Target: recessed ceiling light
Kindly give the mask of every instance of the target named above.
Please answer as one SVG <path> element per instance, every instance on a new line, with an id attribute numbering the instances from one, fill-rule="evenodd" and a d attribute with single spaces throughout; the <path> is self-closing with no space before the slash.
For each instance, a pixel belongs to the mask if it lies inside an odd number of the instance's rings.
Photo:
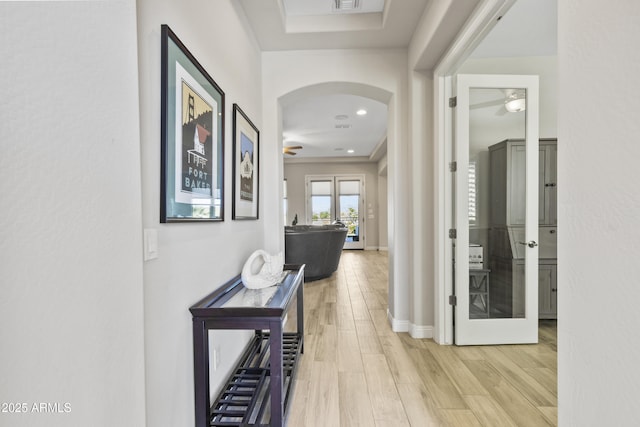
<path id="1" fill-rule="evenodd" d="M 357 115 L 362 116 L 367 114 L 367 111 L 364 109 L 359 109 L 356 113 Z"/>
<path id="2" fill-rule="evenodd" d="M 354 150 L 352 149 L 350 149 L 346 151 L 350 154 L 353 154 L 354 152 Z"/>

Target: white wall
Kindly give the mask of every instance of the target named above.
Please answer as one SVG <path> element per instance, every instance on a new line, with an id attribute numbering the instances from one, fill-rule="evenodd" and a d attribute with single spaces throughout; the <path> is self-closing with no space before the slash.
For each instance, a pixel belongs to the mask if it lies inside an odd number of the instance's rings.
<path id="1" fill-rule="evenodd" d="M 433 124 L 432 113 L 433 80 L 429 73 L 412 71 L 409 74 L 409 96 L 410 102 L 409 127 L 410 137 L 409 154 L 411 175 L 409 191 L 411 195 L 405 208 L 411 211 L 411 258 L 410 267 L 411 273 L 408 287 L 411 303 L 408 329 L 413 338 L 429 338 L 433 337 L 434 313 L 434 282 L 433 278 L 435 247 L 433 225 L 434 221 L 433 178 L 434 151 L 431 137 Z"/>
<path id="2" fill-rule="evenodd" d="M 388 49 L 384 50 L 330 50 L 267 52 L 263 53 L 263 140 L 267 145 L 276 147 L 281 150 L 281 102 L 303 89 L 325 84 L 368 89 L 379 94 L 385 93 L 388 99 L 377 99 L 389 104 L 388 142 L 389 226 L 390 272 L 389 310 L 392 320 L 407 324 L 409 317 L 408 287 L 409 279 L 409 250 L 410 246 L 408 200 L 410 196 L 407 130 L 407 50 Z M 262 159 L 272 167 L 272 173 L 266 177 L 265 185 L 281 191 L 283 175 L 281 157 L 277 151 L 271 151 L 270 157 Z M 267 223 L 282 225 L 281 198 L 269 200 L 265 205 Z M 280 239 L 280 244 L 274 246 L 274 250 L 283 247 L 282 227 L 268 227 L 266 239 L 268 246 Z"/>
<path id="3" fill-rule="evenodd" d="M 143 299 L 141 244 L 141 207 L 135 0 L 102 2 L 0 2 L 0 193 L 2 197 L 0 216 L 0 288 L 0 403 L 27 403 L 27 414 L 0 413 L 1 426 L 145 426 L 144 398 Z M 34 413 L 32 404 L 49 403 L 56 413 Z"/>
<path id="4" fill-rule="evenodd" d="M 558 181 L 559 222 L 563 231 L 558 236 L 558 344 L 559 424 L 563 426 L 635 426 L 640 415 L 637 399 L 640 394 L 640 344 L 638 304 L 640 297 L 637 262 L 640 251 L 640 194 L 638 190 L 640 147 L 638 140 L 640 133 L 640 101 L 638 86 L 640 71 L 640 53 L 629 44 L 640 39 L 640 3 L 634 0 L 624 0 L 608 3 L 606 7 L 598 0 L 568 0 L 559 2 L 559 53 L 559 110 Z"/>
<path id="5" fill-rule="evenodd" d="M 387 170 L 387 156 L 385 155 L 378 163 L 377 167 L 378 171 L 378 206 L 377 210 L 378 222 L 379 249 L 388 251 L 388 200 L 387 191 L 388 187 Z"/>
<path id="6" fill-rule="evenodd" d="M 306 199 L 305 176 L 310 175 L 363 175 L 365 179 L 365 190 L 364 194 L 365 212 L 364 241 L 366 249 L 377 249 L 379 244 L 378 228 L 379 217 L 378 210 L 378 187 L 377 164 L 361 162 L 356 163 L 342 162 L 318 162 L 314 163 L 300 162 L 284 162 L 284 177 L 287 181 L 288 201 L 288 213 L 287 224 L 290 224 L 297 212 L 299 224 L 306 224 Z M 373 218 L 369 218 L 369 209 L 373 210 Z"/>
<path id="7" fill-rule="evenodd" d="M 273 173 L 265 159 L 274 147 L 261 141 L 262 155 L 260 185 L 260 221 L 235 221 L 231 220 L 232 150 L 232 105 L 237 102 L 257 127 L 262 131 L 261 94 L 261 62 L 260 53 L 237 3 L 231 0 L 210 1 L 204 0 L 175 1 L 138 0 L 138 10 L 142 175 L 143 203 L 143 227 L 157 229 L 159 237 L 159 258 L 144 263 L 145 314 L 145 347 L 148 426 L 188 426 L 194 423 L 192 328 L 190 306 L 241 271 L 243 263 L 254 250 L 265 246 L 263 230 L 265 226 L 263 201 L 277 197 L 276 191 L 265 184 L 264 175 Z M 160 24 L 168 24 L 225 93 L 225 221 L 220 223 L 196 224 L 159 224 L 160 128 Z M 212 395 L 216 392 L 246 341 L 247 332 L 232 332 L 212 334 L 212 347 L 220 346 L 222 366 L 212 374 Z"/>

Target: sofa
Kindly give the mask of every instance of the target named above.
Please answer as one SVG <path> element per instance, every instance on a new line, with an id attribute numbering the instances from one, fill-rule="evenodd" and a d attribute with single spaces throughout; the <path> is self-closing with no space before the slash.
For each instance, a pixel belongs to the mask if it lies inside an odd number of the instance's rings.
<path id="1" fill-rule="evenodd" d="M 332 225 L 298 225 L 285 227 L 285 264 L 305 264 L 305 282 L 313 281 L 331 276 L 337 269 L 347 233 L 347 228 L 339 223 Z"/>

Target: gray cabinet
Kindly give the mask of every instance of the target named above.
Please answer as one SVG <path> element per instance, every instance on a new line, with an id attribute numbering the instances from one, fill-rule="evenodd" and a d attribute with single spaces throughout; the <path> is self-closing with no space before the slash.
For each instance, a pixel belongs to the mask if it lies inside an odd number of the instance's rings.
<path id="1" fill-rule="evenodd" d="M 539 318 L 544 319 L 553 319 L 557 318 L 557 261 L 541 260 L 539 264 L 539 276 L 538 280 L 539 290 L 538 294 L 539 298 Z"/>
<path id="2" fill-rule="evenodd" d="M 525 145 L 523 140 L 506 140 L 489 147 L 490 191 L 489 267 L 492 271 L 491 292 L 491 306 L 498 316 L 513 317 L 524 317 L 524 257 L 525 247 L 516 242 L 526 241 L 524 230 L 525 214 L 524 210 L 525 194 Z M 557 318 L 557 252 L 556 248 L 557 230 L 557 139 L 541 139 L 539 143 L 539 287 L 539 318 Z"/>
<path id="3" fill-rule="evenodd" d="M 556 260 L 541 259 L 539 262 L 538 273 L 538 317 L 541 319 L 553 319 L 557 318 L 557 264 Z M 513 285 L 514 292 L 524 293 L 524 260 L 514 260 L 511 264 L 503 267 L 512 275 Z M 515 299 L 516 303 L 513 306 L 513 317 L 524 317 L 525 312 L 524 307 L 524 300 Z"/>
<path id="4" fill-rule="evenodd" d="M 514 139 L 503 141 L 490 147 L 490 162 L 491 210 L 490 219 L 491 225 L 502 226 L 511 226 L 524 225 L 525 219 L 524 205 L 525 197 L 525 144 L 523 140 Z M 557 139 L 540 139 L 539 147 L 539 225 L 557 226 Z"/>

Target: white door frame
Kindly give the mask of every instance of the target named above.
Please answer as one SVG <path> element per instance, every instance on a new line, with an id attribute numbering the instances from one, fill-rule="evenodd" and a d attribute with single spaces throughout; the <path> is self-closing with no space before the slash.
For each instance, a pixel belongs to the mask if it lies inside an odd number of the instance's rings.
<path id="1" fill-rule="evenodd" d="M 338 215 L 339 199 L 339 193 L 337 183 L 341 180 L 358 180 L 360 183 L 360 195 L 358 215 L 360 241 L 356 244 L 350 244 L 346 241 L 344 249 L 365 249 L 366 245 L 365 238 L 366 227 L 365 218 L 365 209 L 366 183 L 364 174 L 316 174 L 312 175 L 305 175 L 305 208 L 306 206 L 305 219 L 307 224 L 311 224 L 312 211 L 310 193 L 310 181 L 331 181 L 331 199 L 332 203 L 331 208 L 332 209 L 331 216 Z"/>
<path id="2" fill-rule="evenodd" d="M 505 318 L 471 319 L 469 312 L 469 227 L 468 208 L 469 204 L 468 177 L 470 134 L 469 96 L 472 88 L 524 88 L 526 92 L 525 130 L 526 152 L 526 188 L 525 241 L 538 242 L 538 220 L 539 152 L 538 148 L 539 128 L 538 76 L 526 75 L 459 74 L 455 76 L 457 83 L 456 92 L 457 100 L 456 111 L 455 160 L 458 165 L 455 194 L 456 218 L 455 292 L 457 299 L 457 305 L 455 311 L 455 345 L 538 343 L 538 251 L 537 244 L 525 249 L 524 300 L 524 318 Z"/>
<path id="3" fill-rule="evenodd" d="M 310 185 L 312 181 L 331 181 L 330 189 L 331 209 L 330 216 L 332 216 L 335 212 L 335 175 L 305 175 L 305 224 L 313 224 L 312 215 L 312 211 L 311 192 Z M 331 217 L 330 220 L 334 220 Z"/>
<path id="4" fill-rule="evenodd" d="M 358 234 L 359 240 L 355 242 L 345 242 L 343 249 L 365 249 L 365 175 L 362 174 L 358 175 L 335 175 L 335 187 L 336 217 L 340 214 L 341 207 L 340 202 L 340 181 L 359 181 L 358 222 Z"/>
<path id="5" fill-rule="evenodd" d="M 435 152 L 434 174 L 437 210 L 434 224 L 436 240 L 434 279 L 435 287 L 434 310 L 435 308 L 433 339 L 440 344 L 453 344 L 453 310 L 449 302 L 449 295 L 453 295 L 453 254 L 451 242 L 448 236 L 448 231 L 452 226 L 452 176 L 449 170 L 449 164 L 452 160 L 453 130 L 452 110 L 448 107 L 448 101 L 452 94 L 451 79 L 458 69 L 497 22 L 515 2 L 515 0 L 484 0 L 474 11 L 452 45 L 434 70 L 434 130 Z"/>

